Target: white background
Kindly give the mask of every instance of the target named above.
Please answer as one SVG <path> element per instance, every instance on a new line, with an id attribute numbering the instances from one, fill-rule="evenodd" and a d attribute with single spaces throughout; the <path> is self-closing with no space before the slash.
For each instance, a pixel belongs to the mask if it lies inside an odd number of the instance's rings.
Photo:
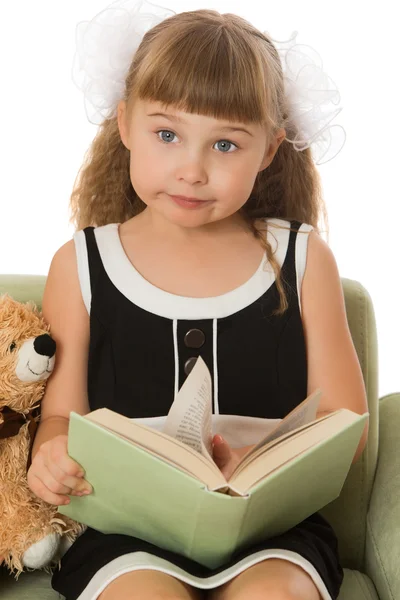
<path id="1" fill-rule="evenodd" d="M 368 289 L 373 301 L 378 329 L 380 396 L 400 390 L 399 359 L 400 326 L 399 243 L 399 151 L 400 129 L 398 115 L 399 92 L 398 73 L 399 50 L 395 4 L 392 0 L 382 0 L 378 3 L 341 0 L 331 3 L 314 0 L 260 2 L 256 0 L 211 0 L 206 4 L 192 0 L 171 0 L 165 5 L 176 12 L 205 8 L 238 14 L 279 40 L 286 40 L 294 30 L 300 32 L 296 41 L 313 46 L 322 57 L 325 70 L 338 85 L 343 109 L 336 121 L 346 129 L 347 141 L 340 155 L 320 168 L 330 222 L 330 245 L 335 255 L 341 276 L 358 280 Z M 21 0 L 4 4 L 0 21 L 1 97 L 1 170 L 0 273 L 46 274 L 55 251 L 73 235 L 72 226 L 68 225 L 68 203 L 73 184 L 85 153 L 97 129 L 86 120 L 81 92 L 74 86 L 70 74 L 74 51 L 75 26 L 78 21 L 89 20 L 110 3 L 97 0 L 69 0 L 63 3 L 46 0 Z"/>

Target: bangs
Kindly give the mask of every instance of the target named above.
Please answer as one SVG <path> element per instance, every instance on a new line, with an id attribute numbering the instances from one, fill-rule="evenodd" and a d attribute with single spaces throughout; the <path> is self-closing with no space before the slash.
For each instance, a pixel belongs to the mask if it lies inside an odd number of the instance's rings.
<path id="1" fill-rule="evenodd" d="M 132 66 L 131 74 L 133 78 L 131 90 L 133 96 L 141 99 L 159 102 L 166 106 L 173 106 L 182 111 L 199 114 L 232 122 L 253 123 L 264 125 L 267 131 L 276 127 L 276 115 L 271 115 L 269 107 L 277 105 L 272 95 L 276 85 L 276 77 L 274 71 L 279 65 L 274 65 L 265 39 L 265 53 L 268 57 L 263 59 L 260 50 L 262 42 L 250 33 L 245 39 L 242 31 L 239 36 L 233 28 L 227 28 L 218 23 L 210 28 L 210 23 L 194 23 L 188 22 L 187 26 L 171 27 L 158 31 L 156 36 L 151 40 L 142 56 L 139 49 Z M 267 72 L 265 65 L 271 65 L 271 72 Z"/>

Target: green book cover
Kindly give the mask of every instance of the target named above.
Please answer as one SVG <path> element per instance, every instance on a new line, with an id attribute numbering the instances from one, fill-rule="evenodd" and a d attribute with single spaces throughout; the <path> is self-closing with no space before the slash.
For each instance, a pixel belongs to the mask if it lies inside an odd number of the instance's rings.
<path id="1" fill-rule="evenodd" d="M 252 487 L 245 496 L 235 496 L 208 490 L 205 484 L 161 459 L 72 411 L 70 418 L 68 453 L 85 469 L 85 477 L 93 487 L 93 493 L 83 497 L 71 496 L 71 504 L 59 506 L 59 512 L 104 533 L 118 533 L 135 536 L 188 557 L 208 567 L 218 567 L 227 561 L 235 550 L 285 531 L 334 500 L 340 493 L 362 434 L 368 414 L 355 416 L 352 423 L 285 464 Z"/>

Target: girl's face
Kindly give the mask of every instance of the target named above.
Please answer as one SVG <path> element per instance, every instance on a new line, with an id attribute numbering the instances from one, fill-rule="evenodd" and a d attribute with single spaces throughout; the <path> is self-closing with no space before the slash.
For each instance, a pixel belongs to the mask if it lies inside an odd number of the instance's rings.
<path id="1" fill-rule="evenodd" d="M 233 217 L 249 198 L 258 172 L 269 166 L 286 132 L 281 128 L 268 148 L 265 130 L 259 125 L 227 122 L 201 115 L 169 109 L 165 111 L 160 103 L 137 100 L 133 108 L 130 122 L 126 123 L 126 106 L 123 100 L 118 104 L 118 121 L 122 142 L 130 151 L 130 175 L 132 184 L 137 194 L 156 218 L 168 221 L 182 227 L 196 228 Z M 181 196 L 198 200 L 190 202 L 177 200 L 172 196 Z M 230 129 L 236 127 L 247 131 Z"/>

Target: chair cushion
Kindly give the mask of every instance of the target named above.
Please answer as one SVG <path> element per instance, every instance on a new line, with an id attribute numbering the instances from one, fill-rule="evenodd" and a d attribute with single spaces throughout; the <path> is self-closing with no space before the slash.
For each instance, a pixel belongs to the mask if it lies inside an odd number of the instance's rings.
<path id="1" fill-rule="evenodd" d="M 371 577 L 381 598 L 394 600 L 400 598 L 400 504 L 400 438 L 399 434 L 400 416 L 400 393 L 386 395 L 380 400 L 379 447 L 379 458 L 369 510 L 367 524 L 366 558 L 364 571 Z"/>
<path id="2" fill-rule="evenodd" d="M 344 578 L 339 595 L 338 600 L 379 600 L 376 590 L 372 582 L 368 576 L 356 570 L 344 569 Z"/>
<path id="3" fill-rule="evenodd" d="M 22 302 L 33 301 L 38 307 L 40 309 L 46 280 L 46 276 L 42 275 L 22 275 L 24 274 L 8 275 L 0 274 L 0 295 L 6 293 L 12 296 L 17 301 Z"/>
<path id="4" fill-rule="evenodd" d="M 17 580 L 4 569 L 0 568 L 0 596 L 1 600 L 61 600 L 61 596 L 51 588 L 51 576 L 42 571 L 26 572 L 22 573 Z"/>

